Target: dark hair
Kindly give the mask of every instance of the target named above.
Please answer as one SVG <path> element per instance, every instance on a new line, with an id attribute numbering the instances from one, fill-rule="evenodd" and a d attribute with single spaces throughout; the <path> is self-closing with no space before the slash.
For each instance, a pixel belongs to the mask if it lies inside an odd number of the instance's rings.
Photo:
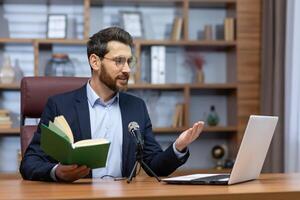
<path id="1" fill-rule="evenodd" d="M 108 42 L 113 41 L 118 41 L 125 44 L 130 46 L 131 48 L 133 45 L 133 40 L 130 34 L 126 31 L 118 27 L 111 27 L 101 30 L 90 37 L 88 42 L 87 43 L 87 52 L 88 60 L 91 54 L 95 54 L 101 58 L 102 58 L 108 53 L 107 44 Z"/>

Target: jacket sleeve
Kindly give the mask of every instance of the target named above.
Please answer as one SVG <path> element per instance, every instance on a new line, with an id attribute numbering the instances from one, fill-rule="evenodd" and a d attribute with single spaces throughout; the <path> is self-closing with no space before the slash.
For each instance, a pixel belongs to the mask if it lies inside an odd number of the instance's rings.
<path id="1" fill-rule="evenodd" d="M 143 159 L 146 164 L 159 176 L 167 176 L 169 175 L 186 162 L 189 156 L 189 152 L 186 153 L 186 155 L 179 159 L 176 155 L 173 149 L 173 143 L 164 151 L 163 152 L 161 148 L 157 141 L 156 141 L 152 132 L 152 126 L 151 121 L 145 104 L 143 101 L 144 122 L 145 120 L 144 130 L 142 130 L 144 138 L 144 142 Z M 151 176 L 151 173 L 144 168 L 147 174 Z"/>
<path id="2" fill-rule="evenodd" d="M 57 113 L 57 110 L 54 101 L 50 98 L 49 98 L 42 115 L 36 132 L 35 132 L 32 140 L 25 153 L 20 165 L 20 172 L 23 178 L 27 180 L 46 181 L 53 181 L 50 175 L 51 170 L 58 162 L 45 154 L 40 146 L 40 140 L 41 136 L 40 127 L 41 123 L 48 125 L 50 119 L 52 122 Z"/>

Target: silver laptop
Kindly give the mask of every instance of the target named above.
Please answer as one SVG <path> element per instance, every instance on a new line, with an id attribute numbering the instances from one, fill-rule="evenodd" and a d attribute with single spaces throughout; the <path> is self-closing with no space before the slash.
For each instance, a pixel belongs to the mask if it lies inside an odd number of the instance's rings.
<path id="1" fill-rule="evenodd" d="M 164 182 L 174 184 L 198 184 L 221 185 L 229 185 L 247 181 L 257 179 L 260 174 L 267 152 L 273 136 L 278 119 L 278 117 L 274 116 L 265 116 L 251 115 L 249 119 L 248 124 L 243 137 L 235 163 L 232 170 L 230 174 L 194 174 L 190 175 L 167 178 L 163 179 Z"/>

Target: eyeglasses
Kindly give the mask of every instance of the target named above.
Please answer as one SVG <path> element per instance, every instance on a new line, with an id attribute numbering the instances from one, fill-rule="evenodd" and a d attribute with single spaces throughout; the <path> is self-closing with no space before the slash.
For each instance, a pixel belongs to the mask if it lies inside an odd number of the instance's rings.
<path id="1" fill-rule="evenodd" d="M 134 68 L 136 64 L 137 60 L 136 57 L 132 56 L 132 57 L 127 59 L 126 57 L 120 56 L 118 57 L 110 58 L 106 57 L 102 57 L 104 58 L 115 62 L 115 65 L 120 69 L 124 67 L 126 62 L 127 62 L 128 65 L 130 69 Z"/>

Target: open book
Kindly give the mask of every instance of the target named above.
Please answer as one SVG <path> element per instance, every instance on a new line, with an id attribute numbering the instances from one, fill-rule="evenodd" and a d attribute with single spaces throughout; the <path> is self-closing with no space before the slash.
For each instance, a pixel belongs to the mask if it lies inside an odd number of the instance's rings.
<path id="1" fill-rule="evenodd" d="M 63 164 L 72 164 L 85 165 L 90 168 L 98 168 L 105 167 L 109 148 L 110 142 L 105 139 L 92 139 L 82 140 L 75 143 L 74 142 L 73 134 L 67 122 L 63 116 L 55 117 L 54 122 L 49 121 L 49 127 L 41 123 L 41 147 L 45 153 L 57 160 Z"/>

